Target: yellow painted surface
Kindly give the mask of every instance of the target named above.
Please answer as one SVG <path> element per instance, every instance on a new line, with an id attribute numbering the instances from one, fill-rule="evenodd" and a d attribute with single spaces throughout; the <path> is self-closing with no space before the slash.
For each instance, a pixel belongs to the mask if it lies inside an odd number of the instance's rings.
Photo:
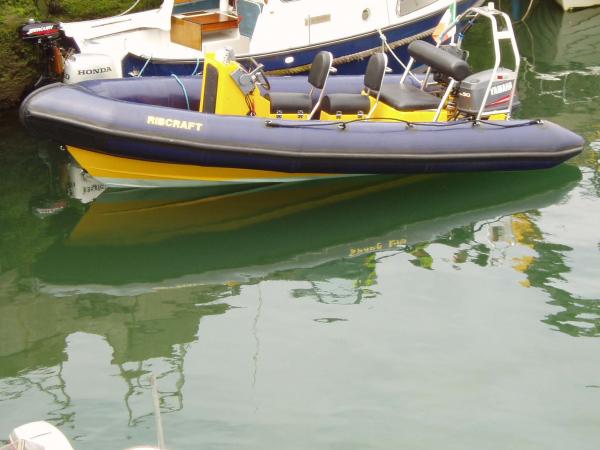
<path id="1" fill-rule="evenodd" d="M 260 95 L 259 89 L 255 88 L 247 98 L 239 88 L 236 82 L 231 75 L 241 67 L 235 62 L 225 63 L 218 61 L 212 52 L 206 55 L 203 83 L 203 87 L 206 85 L 207 65 L 214 67 L 218 72 L 217 96 L 215 113 L 221 115 L 228 115 L 247 116 L 250 112 L 250 105 L 253 107 L 255 116 L 266 118 L 276 118 L 276 114 L 271 114 L 270 109 L 270 102 L 264 97 Z M 306 111 L 302 117 L 297 114 L 284 114 L 282 119 L 307 120 L 310 111 Z M 200 109 L 201 113 L 204 103 L 204 90 L 201 96 Z"/>
<path id="2" fill-rule="evenodd" d="M 379 100 L 369 120 L 379 120 L 383 122 L 405 121 L 414 122 L 432 122 L 435 116 L 435 110 L 400 111 Z M 334 114 L 330 114 L 322 111 L 320 117 L 321 120 L 342 121 L 350 121 L 359 119 L 358 115 L 354 114 L 344 114 L 338 117 Z M 442 110 L 438 121 L 444 122 L 448 120 L 448 115 L 446 110 Z M 371 109 L 375 106 L 376 99 L 371 96 L 369 98 Z M 364 111 L 364 119 L 368 115 L 369 111 Z"/>
<path id="3" fill-rule="evenodd" d="M 372 115 L 373 120 L 379 118 L 383 119 L 387 118 L 412 122 L 432 122 L 435 116 L 436 110 L 401 111 L 397 110 L 381 101 L 379 101 Z M 438 121 L 443 122 L 448 120 L 447 110 L 442 110 Z M 371 96 L 371 101 L 373 105 L 374 100 Z"/>
<path id="4" fill-rule="evenodd" d="M 336 114 L 330 114 L 323 111 L 321 111 L 320 118 L 320 120 L 327 121 L 341 121 L 345 122 L 350 121 L 357 120 L 359 119 L 358 115 L 354 114 L 344 114 L 338 117 Z M 368 113 L 368 111 L 367 110 L 364 114 L 363 118 L 365 118 Z"/>
<path id="5" fill-rule="evenodd" d="M 178 201 L 168 200 L 132 200 L 122 203 L 112 203 L 94 202 L 69 237 L 69 245 L 133 245 L 159 241 L 176 236 L 193 234 L 201 232 L 220 232 L 236 230 L 325 206 L 362 197 L 371 194 L 426 181 L 436 175 L 414 175 L 390 179 L 374 180 L 368 177 L 351 177 L 336 181 L 302 184 L 274 185 L 270 187 L 202 198 Z M 400 245 L 400 241 L 390 241 L 389 246 Z"/>
<path id="6" fill-rule="evenodd" d="M 205 58 L 202 86 L 206 86 L 207 68 L 209 65 L 215 68 L 218 72 L 217 96 L 215 113 L 225 115 L 247 115 L 249 111 L 244 94 L 238 87 L 231 74 L 241 67 L 234 61 L 230 62 L 226 64 L 217 60 L 214 53 L 208 53 Z M 202 112 L 204 103 L 205 91 L 203 90 L 201 95 L 200 110 Z"/>
<path id="7" fill-rule="evenodd" d="M 327 174 L 293 173 L 246 169 L 200 166 L 196 165 L 163 163 L 146 161 L 120 157 L 68 146 L 67 149 L 81 167 L 85 168 L 90 175 L 97 178 L 104 178 L 142 180 L 199 180 L 213 182 L 249 181 L 253 180 L 262 181 L 277 181 L 281 179 L 299 179 L 332 176 Z"/>

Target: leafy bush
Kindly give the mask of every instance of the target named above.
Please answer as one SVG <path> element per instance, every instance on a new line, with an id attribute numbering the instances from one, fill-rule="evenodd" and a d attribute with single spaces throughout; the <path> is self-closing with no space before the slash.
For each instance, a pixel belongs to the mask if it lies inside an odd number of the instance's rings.
<path id="1" fill-rule="evenodd" d="M 18 104 L 24 92 L 33 85 L 40 72 L 36 64 L 37 60 L 33 46 L 23 43 L 18 37 L 17 28 L 31 18 L 70 21 L 104 17 L 117 14 L 127 9 L 133 4 L 134 0 L 4 0 L 3 5 L 0 9 L 0 58 L 4 63 L 4 67 L 0 74 L 0 109 L 10 108 Z M 145 10 L 158 7 L 162 0 L 141 0 L 135 11 Z"/>

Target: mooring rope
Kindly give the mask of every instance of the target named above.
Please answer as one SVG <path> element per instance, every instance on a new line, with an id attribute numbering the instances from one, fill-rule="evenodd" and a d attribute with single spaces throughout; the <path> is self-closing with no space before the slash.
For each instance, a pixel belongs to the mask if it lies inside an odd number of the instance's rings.
<path id="1" fill-rule="evenodd" d="M 417 83 L 421 84 L 422 81 L 417 78 L 408 68 L 395 53 L 388 43 L 387 38 L 383 32 L 378 28 L 379 35 L 382 42 L 382 48 L 385 53 L 386 48 L 392 56 L 405 71 L 409 70 L 408 73 Z"/>
<path id="2" fill-rule="evenodd" d="M 141 0 L 137 0 L 131 7 L 124 11 L 120 13 L 113 17 L 119 17 L 125 15 L 131 11 L 139 4 Z"/>
<path id="3" fill-rule="evenodd" d="M 381 47 L 375 48 L 336 58 L 333 59 L 333 66 L 340 65 L 359 60 L 363 60 L 377 53 L 381 53 Z M 422 39 L 431 36 L 435 28 L 430 29 L 415 35 L 386 44 L 391 49 L 406 45 L 414 41 Z M 290 68 L 273 70 L 265 73 L 268 75 L 293 75 L 310 71 L 311 63 L 299 66 Z"/>

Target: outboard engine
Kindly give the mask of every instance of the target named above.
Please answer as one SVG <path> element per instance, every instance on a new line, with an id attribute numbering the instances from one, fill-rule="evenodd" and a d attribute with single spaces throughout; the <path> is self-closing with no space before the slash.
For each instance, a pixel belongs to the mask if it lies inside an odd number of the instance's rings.
<path id="1" fill-rule="evenodd" d="M 31 43 L 35 45 L 38 51 L 38 59 L 41 70 L 41 74 L 40 79 L 36 82 L 36 87 L 47 82 L 60 81 L 63 71 L 63 59 L 60 47 L 59 42 L 64 36 L 59 23 L 51 22 L 41 22 L 30 19 L 28 23 L 21 26 L 18 30 L 19 36 L 23 41 Z"/>
<path id="2" fill-rule="evenodd" d="M 66 59 L 64 66 L 64 74 L 63 78 L 65 83 L 70 84 L 76 83 L 87 80 L 94 79 L 119 78 L 119 74 L 113 60 L 110 56 L 103 54 L 73 54 Z"/>
<path id="3" fill-rule="evenodd" d="M 23 40 L 37 43 L 41 41 L 49 42 L 62 38 L 62 32 L 58 23 L 52 22 L 41 22 L 31 21 L 20 27 L 18 31 L 21 38 Z"/>
<path id="4" fill-rule="evenodd" d="M 491 79 L 494 73 L 494 69 L 489 69 L 469 76 L 462 81 L 458 92 L 457 107 L 460 113 L 470 116 L 479 114 L 479 112 Z M 500 110 L 505 110 L 509 105 L 514 85 L 516 82 L 516 74 L 511 70 L 503 68 L 499 68 L 496 74 L 496 78 L 492 83 L 490 92 L 487 98 L 484 113 Z M 515 90 L 515 98 L 513 101 L 513 109 L 518 103 Z"/>

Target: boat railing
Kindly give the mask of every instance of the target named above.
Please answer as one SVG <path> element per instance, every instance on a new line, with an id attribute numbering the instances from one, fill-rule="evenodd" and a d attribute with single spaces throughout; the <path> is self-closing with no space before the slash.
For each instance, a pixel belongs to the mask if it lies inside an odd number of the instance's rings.
<path id="1" fill-rule="evenodd" d="M 494 3 L 490 3 L 486 6 L 469 8 L 448 25 L 439 36 L 436 47 L 447 41 L 447 38 L 456 27 L 463 21 L 469 21 L 460 34 L 458 40 L 454 43 L 454 33 L 451 43 L 460 48 L 462 43 L 463 34 L 480 16 L 489 20 L 491 25 L 494 50 L 494 65 L 492 69 L 492 74 L 479 109 L 476 119 L 480 120 L 485 111 L 485 115 L 505 114 L 510 118 L 516 92 L 517 80 L 520 67 L 520 55 L 511 20 L 507 14 L 495 8 Z M 514 58 L 514 76 L 508 79 L 504 73 L 502 78 L 507 82 L 511 82 L 510 96 L 507 107 L 491 111 L 486 111 L 487 101 L 491 93 L 494 82 L 498 80 L 498 73 L 502 60 L 502 53 L 500 44 L 504 39 L 510 42 Z M 456 84 L 456 80 L 450 78 L 450 81 L 439 106 L 434 121 L 438 118 L 445 103 Z M 410 71 L 416 61 L 412 56 L 408 63 L 407 68 L 400 81 L 401 85 L 406 79 L 410 74 L 414 79 L 414 74 Z M 431 73 L 431 67 L 429 67 L 421 84 L 421 91 L 427 87 Z"/>
<path id="2" fill-rule="evenodd" d="M 474 19 L 479 15 L 483 16 L 489 19 L 492 26 L 492 33 L 495 55 L 495 61 L 492 75 L 485 93 L 477 118 L 479 120 L 483 113 L 494 82 L 497 80 L 497 75 L 502 59 L 502 54 L 500 46 L 501 41 L 506 40 L 510 42 L 515 60 L 514 76 L 512 80 L 512 86 L 508 105 L 505 109 L 501 109 L 494 111 L 488 114 L 499 114 L 506 113 L 508 119 L 510 116 L 516 91 L 517 81 L 520 65 L 520 55 L 511 20 L 507 14 L 494 8 L 493 2 L 486 7 L 472 8 L 472 11 L 475 15 Z M 468 16 L 466 18 L 472 18 Z"/>

